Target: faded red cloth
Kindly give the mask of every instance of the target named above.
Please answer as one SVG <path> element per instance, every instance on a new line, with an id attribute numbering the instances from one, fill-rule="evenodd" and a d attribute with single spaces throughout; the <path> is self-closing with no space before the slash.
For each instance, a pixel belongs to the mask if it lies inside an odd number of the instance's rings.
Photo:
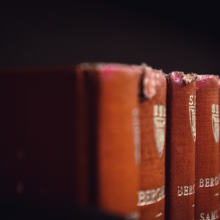
<path id="1" fill-rule="evenodd" d="M 181 72 L 172 72 L 168 77 L 168 84 L 167 115 L 167 138 L 166 171 L 166 211 L 167 219 L 172 220 L 182 220 L 193 219 L 194 217 L 195 173 L 195 106 L 196 86 L 195 79 L 196 81 L 196 76 L 192 74 L 185 74 Z"/>
<path id="2" fill-rule="evenodd" d="M 83 64 L 79 66 L 79 70 L 84 76 L 88 101 L 88 124 L 89 134 L 88 138 L 89 142 L 90 153 L 92 152 L 93 159 L 89 165 L 94 167 L 89 171 L 92 176 L 94 189 L 91 203 L 108 212 L 130 217 L 136 219 L 139 215 L 137 205 L 137 194 L 139 186 L 139 145 L 138 138 L 139 133 L 138 110 L 138 95 L 142 72 L 142 68 L 137 66 L 132 66 L 116 64 Z"/>
<path id="3" fill-rule="evenodd" d="M 140 175 L 141 175 L 138 204 L 140 208 L 140 219 L 142 220 L 149 219 L 147 220 L 158 219 L 164 219 L 165 215 L 165 145 L 166 123 L 166 81 L 165 74 L 161 71 L 155 70 L 150 68 L 146 68 L 146 72 L 143 81 L 143 96 L 140 102 L 139 108 L 140 110 L 141 146 L 141 164 Z"/>
<path id="4" fill-rule="evenodd" d="M 195 220 L 205 219 L 218 219 L 219 189 L 218 183 L 219 163 L 219 142 L 218 140 L 219 132 L 218 128 L 219 124 L 218 119 L 219 115 L 218 108 L 218 80 L 216 76 L 206 75 L 204 76 L 200 76 L 197 82 L 197 108 L 196 113 L 197 117 L 196 126 L 197 131 L 196 146 L 196 198 L 195 202 L 196 206 L 195 212 L 196 210 Z"/>

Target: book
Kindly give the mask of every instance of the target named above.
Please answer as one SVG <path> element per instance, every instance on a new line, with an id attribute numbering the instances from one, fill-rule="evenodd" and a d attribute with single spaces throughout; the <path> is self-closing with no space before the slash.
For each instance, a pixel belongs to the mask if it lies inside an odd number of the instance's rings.
<path id="1" fill-rule="evenodd" d="M 220 78 L 218 81 L 218 93 L 219 101 L 218 99 L 219 103 L 219 107 L 220 105 Z M 218 177 L 220 182 L 220 148 L 219 150 L 219 176 Z M 219 214 L 220 212 L 220 195 L 219 197 Z M 220 191 L 220 183 L 219 185 L 219 193 Z"/>
<path id="2" fill-rule="evenodd" d="M 219 202 L 219 181 L 218 177 L 219 171 L 219 107 L 218 98 L 219 100 L 218 91 L 218 80 L 217 76 L 211 75 L 204 75 L 198 77 L 197 81 L 196 104 L 196 129 L 197 133 L 196 138 L 196 190 L 195 203 L 196 207 L 195 212 L 195 220 L 215 219 L 219 218 L 218 208 Z"/>
<path id="3" fill-rule="evenodd" d="M 118 64 L 105 64 L 101 63 L 95 64 L 87 64 L 85 63 L 78 66 L 78 71 L 84 76 L 88 105 L 88 126 L 89 134 L 88 138 L 90 153 L 90 182 L 91 188 L 89 201 L 91 205 L 95 206 L 107 212 L 117 214 L 132 219 L 137 219 L 139 216 L 137 204 L 137 194 L 139 187 L 140 142 L 140 135 L 138 105 L 138 98 L 142 75 L 142 67 L 138 66 L 133 66 Z"/>
<path id="4" fill-rule="evenodd" d="M 162 71 L 153 69 L 149 67 L 145 67 L 145 73 L 143 77 L 143 87 L 140 97 L 139 111 L 140 113 L 141 147 L 140 183 L 140 188 L 138 194 L 138 205 L 140 209 L 140 220 L 149 219 L 147 220 L 156 219 L 164 219 L 165 215 L 165 145 L 166 123 L 166 79 L 165 75 Z"/>
<path id="5" fill-rule="evenodd" d="M 0 176 L 2 180 L 0 183 L 0 197 L 1 203 L 17 201 L 18 202 L 33 202 L 52 206 L 79 207 L 84 207 L 88 204 L 87 191 L 87 167 L 86 140 L 85 136 L 86 124 L 86 101 L 84 91 L 83 83 L 79 75 L 75 74 L 75 67 L 68 67 L 66 68 L 31 69 L 13 70 L 1 71 L 0 78 L 1 92 L 0 97 L 3 107 L 0 109 L 2 125 L 1 123 L 0 153 L 0 159 L 2 166 L 0 166 Z"/>
<path id="6" fill-rule="evenodd" d="M 195 179 L 195 152 L 196 130 L 196 74 L 186 74 L 176 71 L 169 74 L 167 78 L 168 85 L 167 94 L 167 129 L 166 162 L 166 213 L 167 219 L 174 220 L 178 219 L 179 220 L 194 219 Z"/>

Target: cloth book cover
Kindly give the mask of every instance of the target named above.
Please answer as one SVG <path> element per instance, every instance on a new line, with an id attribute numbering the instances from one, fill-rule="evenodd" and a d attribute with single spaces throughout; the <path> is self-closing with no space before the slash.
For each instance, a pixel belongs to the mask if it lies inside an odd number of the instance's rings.
<path id="1" fill-rule="evenodd" d="M 206 219 L 218 219 L 219 217 L 218 211 L 219 203 L 219 181 L 218 177 L 219 173 L 219 111 L 218 80 L 217 76 L 209 75 L 198 76 L 197 82 L 196 103 L 196 128 L 197 132 L 196 139 L 196 193 L 195 200 L 196 210 L 195 220 Z"/>
<path id="2" fill-rule="evenodd" d="M 196 74 L 185 74 L 182 72 L 171 72 L 167 78 L 168 86 L 167 95 L 167 137 L 166 170 L 166 193 L 167 197 L 166 204 L 166 211 L 167 219 L 174 220 L 178 219 L 179 220 L 194 219 L 194 210 L 195 206 L 194 202 L 195 194 L 195 152 L 196 130 Z"/>
<path id="3" fill-rule="evenodd" d="M 143 87 L 142 92 L 140 95 L 140 104 L 139 104 L 141 136 L 141 155 L 140 178 L 140 188 L 138 194 L 138 205 L 140 208 L 140 220 L 149 219 L 164 219 L 165 215 L 165 147 L 166 125 L 166 79 L 165 75 L 162 71 L 153 69 L 149 67 L 145 67 L 145 73 L 143 79 Z"/>

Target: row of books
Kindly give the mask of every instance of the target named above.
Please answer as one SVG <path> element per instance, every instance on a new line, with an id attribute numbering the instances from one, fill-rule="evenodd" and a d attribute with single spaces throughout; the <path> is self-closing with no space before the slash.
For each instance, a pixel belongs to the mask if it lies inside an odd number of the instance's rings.
<path id="1" fill-rule="evenodd" d="M 135 65 L 96 63 L 84 63 L 75 67 L 19 70 L 9 69 L 0 71 L 0 200 L 1 204 L 13 202 L 31 202 L 53 206 L 81 208 L 90 207 L 98 208 L 108 213 L 117 215 L 130 219 L 150 220 L 155 219 L 184 220 L 188 219 L 203 220 L 213 220 L 219 218 L 219 174 L 220 170 L 219 133 L 219 78 L 214 75 L 200 75 L 192 73 L 174 72 L 166 75 L 163 71 L 154 69 L 146 65 Z"/>

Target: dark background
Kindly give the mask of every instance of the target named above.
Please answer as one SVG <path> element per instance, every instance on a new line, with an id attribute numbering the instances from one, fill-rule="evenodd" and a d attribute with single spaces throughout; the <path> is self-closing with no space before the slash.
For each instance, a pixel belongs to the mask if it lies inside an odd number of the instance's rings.
<path id="1" fill-rule="evenodd" d="M 70 65 L 86 61 L 98 61 L 113 62 L 134 63 L 138 64 L 144 62 L 156 68 L 161 68 L 167 72 L 174 70 L 181 70 L 189 72 L 208 73 L 218 74 L 220 70 L 220 36 L 219 31 L 220 27 L 219 22 L 220 18 L 217 5 L 205 2 L 197 4 L 197 3 L 176 1 L 172 3 L 155 1 L 116 0 L 94 1 L 74 1 L 70 4 L 65 4 L 62 2 L 42 6 L 38 4 L 30 6 L 16 6 L 10 7 L 1 5 L 0 14 L 0 67 L 61 66 L 66 65 Z"/>

